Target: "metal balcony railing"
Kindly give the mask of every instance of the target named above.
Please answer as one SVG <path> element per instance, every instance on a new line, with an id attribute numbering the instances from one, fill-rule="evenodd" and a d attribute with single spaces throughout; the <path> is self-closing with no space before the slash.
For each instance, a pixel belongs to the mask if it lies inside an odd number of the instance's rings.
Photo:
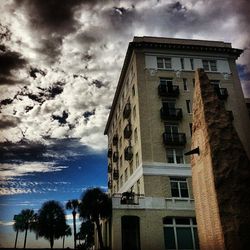
<path id="1" fill-rule="evenodd" d="M 131 137 L 132 133 L 132 127 L 130 123 L 128 124 L 127 125 L 124 129 L 124 138 L 129 139 Z"/>
<path id="2" fill-rule="evenodd" d="M 117 162 L 118 160 L 118 156 L 119 158 L 118 153 L 119 152 L 114 152 L 113 155 L 113 162 Z"/>
<path id="3" fill-rule="evenodd" d="M 110 149 L 112 148 L 108 149 L 108 153 L 107 154 L 108 158 L 111 158 L 112 156 L 112 149 Z"/>
<path id="4" fill-rule="evenodd" d="M 119 178 L 119 173 L 118 169 L 114 169 L 113 172 L 113 178 L 114 180 L 118 180 Z"/>
<path id="5" fill-rule="evenodd" d="M 117 145 L 118 143 L 118 135 L 116 133 L 113 138 L 113 145 Z"/>
<path id="6" fill-rule="evenodd" d="M 169 120 L 180 121 L 182 118 L 182 109 L 178 108 L 171 109 L 162 107 L 160 110 L 161 119 L 164 120 Z"/>
<path id="7" fill-rule="evenodd" d="M 158 95 L 161 97 L 178 97 L 180 92 L 179 90 L 179 86 L 175 85 L 159 84 L 158 89 Z"/>
<path id="8" fill-rule="evenodd" d="M 130 103 L 127 103 L 124 108 L 123 113 L 123 118 L 125 119 L 129 118 L 129 117 L 131 113 L 131 107 Z"/>
<path id="9" fill-rule="evenodd" d="M 126 161 L 131 161 L 133 158 L 133 150 L 132 146 L 129 146 L 125 148 L 124 153 L 124 157 Z"/>
<path id="10" fill-rule="evenodd" d="M 110 163 L 108 166 L 108 173 L 111 173 L 112 171 L 112 167 Z"/>
<path id="11" fill-rule="evenodd" d="M 186 138 L 185 133 L 170 133 L 164 132 L 163 135 L 163 141 L 165 145 L 168 145 L 173 146 L 171 145 L 177 146 L 181 146 L 186 144 Z"/>

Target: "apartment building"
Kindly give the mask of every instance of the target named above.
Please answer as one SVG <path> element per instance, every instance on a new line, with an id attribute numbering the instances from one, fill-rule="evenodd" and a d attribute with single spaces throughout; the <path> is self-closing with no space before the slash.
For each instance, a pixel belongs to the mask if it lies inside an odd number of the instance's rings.
<path id="1" fill-rule="evenodd" d="M 110 112 L 104 133 L 108 136 L 108 182 L 109 194 L 112 198 L 113 208 L 112 219 L 103 223 L 102 227 L 105 245 L 110 247 L 114 250 L 140 249 L 144 250 L 177 249 L 199 249 L 192 188 L 190 160 L 184 153 L 190 150 L 192 131 L 192 105 L 194 82 L 194 71 L 198 68 L 204 68 L 211 82 L 214 86 L 215 92 L 223 103 L 231 116 L 236 129 L 247 152 L 250 157 L 250 122 L 235 63 L 242 51 L 231 47 L 230 43 L 210 41 L 149 37 L 135 37 L 129 44 Z"/>

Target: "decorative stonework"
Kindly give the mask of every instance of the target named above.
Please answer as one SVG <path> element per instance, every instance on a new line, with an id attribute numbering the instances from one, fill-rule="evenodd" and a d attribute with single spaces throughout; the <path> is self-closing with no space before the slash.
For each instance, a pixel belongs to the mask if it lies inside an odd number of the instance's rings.
<path id="1" fill-rule="evenodd" d="M 192 148 L 200 147 L 200 155 L 191 155 L 193 188 L 200 245 L 200 249 L 205 250 L 242 250 L 249 249 L 250 229 L 250 162 L 229 116 L 225 109 L 223 101 L 220 101 L 214 92 L 214 90 L 207 76 L 202 69 L 197 69 L 195 77 L 195 86 L 193 102 L 193 125 Z"/>

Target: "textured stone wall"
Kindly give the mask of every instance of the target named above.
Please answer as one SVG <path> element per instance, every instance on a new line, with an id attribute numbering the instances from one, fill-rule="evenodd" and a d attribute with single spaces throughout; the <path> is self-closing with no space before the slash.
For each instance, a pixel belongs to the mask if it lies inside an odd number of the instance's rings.
<path id="1" fill-rule="evenodd" d="M 207 249 L 211 250 L 230 249 L 238 250 L 249 249 L 250 231 L 250 162 L 222 101 L 216 96 L 207 76 L 202 69 L 197 69 L 195 79 L 195 86 L 193 102 L 193 125 L 192 148 L 200 147 L 200 155 L 194 155 L 191 157 L 193 185 L 193 191 L 194 195 L 200 247 L 202 250 Z"/>

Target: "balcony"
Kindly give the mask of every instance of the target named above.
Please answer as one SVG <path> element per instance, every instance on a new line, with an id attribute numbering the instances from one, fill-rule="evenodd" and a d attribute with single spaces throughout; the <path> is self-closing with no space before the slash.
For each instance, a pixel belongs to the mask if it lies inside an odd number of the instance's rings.
<path id="1" fill-rule="evenodd" d="M 112 171 L 112 167 L 110 163 L 108 166 L 108 173 L 111 173 Z"/>
<path id="2" fill-rule="evenodd" d="M 228 97 L 228 92 L 226 88 L 220 88 L 216 86 L 217 87 L 214 87 L 215 92 L 220 100 L 226 100 Z"/>
<path id="3" fill-rule="evenodd" d="M 110 179 L 108 182 L 108 188 L 111 189 L 112 187 L 112 183 Z"/>
<path id="4" fill-rule="evenodd" d="M 110 148 L 109 147 L 107 155 L 109 159 L 110 158 L 112 157 L 112 149 Z"/>
<path id="5" fill-rule="evenodd" d="M 178 108 L 173 109 L 163 108 L 163 106 L 160 110 L 161 119 L 163 120 L 180 121 L 182 118 L 182 109 Z"/>
<path id="6" fill-rule="evenodd" d="M 121 202 L 121 204 L 134 205 L 138 204 L 138 199 L 135 198 L 135 196 L 136 196 L 134 192 L 126 192 L 122 193 L 120 204 Z"/>
<path id="7" fill-rule="evenodd" d="M 130 103 L 127 103 L 124 108 L 123 113 L 123 118 L 125 119 L 129 118 L 129 117 L 131 113 L 131 107 Z"/>
<path id="8" fill-rule="evenodd" d="M 114 152 L 113 155 L 113 162 L 117 162 L 118 160 L 118 156 L 119 158 L 118 153 L 119 152 Z"/>
<path id="9" fill-rule="evenodd" d="M 165 145 L 172 146 L 182 146 L 186 144 L 186 138 L 185 133 L 170 133 L 164 132 L 163 135 L 163 141 Z"/>
<path id="10" fill-rule="evenodd" d="M 169 85 L 163 84 L 159 84 L 158 89 L 158 95 L 161 97 L 178 97 L 179 95 L 179 86 L 175 85 Z"/>
<path id="11" fill-rule="evenodd" d="M 113 138 L 113 145 L 117 145 L 118 143 L 118 135 L 116 133 Z"/>
<path id="12" fill-rule="evenodd" d="M 119 178 L 119 171 L 116 169 L 114 169 L 113 172 L 113 178 L 114 180 L 118 180 Z"/>
<path id="13" fill-rule="evenodd" d="M 125 148 L 124 153 L 124 157 L 126 161 L 131 161 L 133 158 L 133 151 L 132 146 L 129 146 Z"/>
<path id="14" fill-rule="evenodd" d="M 124 138 L 129 139 L 131 137 L 132 133 L 132 127 L 130 123 L 128 124 L 127 125 L 124 129 Z"/>

